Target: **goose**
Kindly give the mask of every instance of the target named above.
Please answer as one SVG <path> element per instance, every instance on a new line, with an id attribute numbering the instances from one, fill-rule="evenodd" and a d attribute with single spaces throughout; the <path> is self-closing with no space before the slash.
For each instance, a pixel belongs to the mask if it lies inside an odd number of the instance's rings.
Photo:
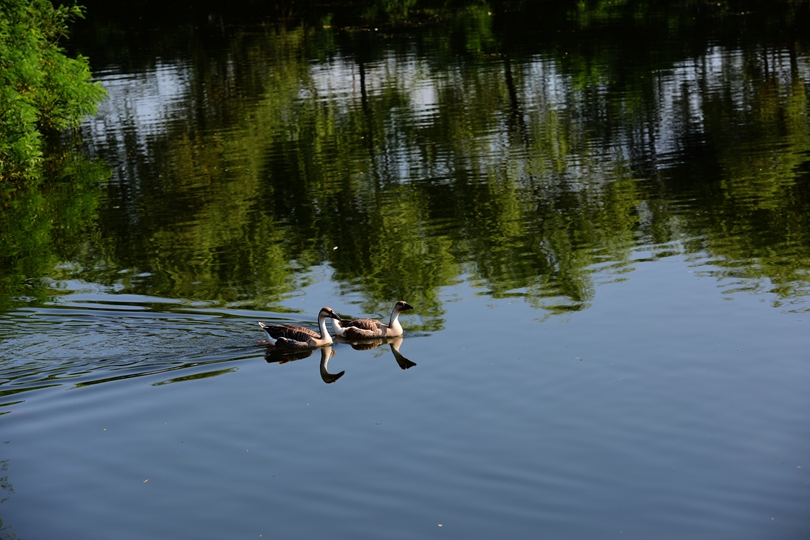
<path id="1" fill-rule="evenodd" d="M 318 323 L 320 334 L 308 328 L 295 325 L 267 325 L 261 322 L 258 323 L 268 336 L 268 344 L 272 346 L 296 349 L 311 349 L 323 347 L 332 344 L 332 339 L 327 329 L 326 323 L 326 319 L 340 320 L 339 316 L 330 307 L 323 307 L 318 314 Z"/>
<path id="2" fill-rule="evenodd" d="M 401 312 L 413 309 L 413 307 L 404 301 L 398 301 L 395 305 L 388 325 L 376 320 L 368 318 L 362 318 L 344 321 L 338 318 L 333 318 L 332 324 L 333 330 L 336 335 L 347 339 L 363 339 L 385 337 L 394 337 L 402 335 L 403 329 L 398 319 Z"/>

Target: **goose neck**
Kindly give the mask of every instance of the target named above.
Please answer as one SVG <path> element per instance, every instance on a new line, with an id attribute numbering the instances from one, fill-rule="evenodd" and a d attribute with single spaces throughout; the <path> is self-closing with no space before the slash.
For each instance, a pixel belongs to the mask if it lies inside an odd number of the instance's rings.
<path id="1" fill-rule="evenodd" d="M 323 316 L 319 316 L 318 321 L 319 328 L 320 332 L 320 338 L 324 340 L 328 343 L 332 343 L 331 337 L 328 331 L 326 323 L 326 318 L 328 317 Z"/>
<path id="2" fill-rule="evenodd" d="M 400 312 L 395 308 L 392 312 L 389 323 L 389 327 L 393 330 L 401 330 L 401 326 L 398 319 Z"/>

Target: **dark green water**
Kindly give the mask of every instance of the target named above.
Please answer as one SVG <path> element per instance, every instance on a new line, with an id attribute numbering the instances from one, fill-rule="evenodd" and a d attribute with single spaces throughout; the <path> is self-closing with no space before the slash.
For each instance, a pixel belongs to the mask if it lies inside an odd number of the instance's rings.
<path id="1" fill-rule="evenodd" d="M 810 532 L 810 331 L 810 22 L 808 2 L 738 5 L 634 3 L 526 6 L 479 3 L 464 9 L 416 10 L 396 22 L 320 14 L 282 23 L 258 16 L 249 26 L 215 15 L 193 25 L 94 18 L 76 28 L 71 47 L 88 56 L 110 97 L 81 130 L 83 149 L 53 148 L 52 176 L 35 186 L 0 192 L 0 536 L 7 538 L 422 538 L 806 538 Z M 344 315 L 386 317 L 397 299 L 410 301 L 403 342 L 356 349 L 346 342 L 297 360 L 266 352 L 256 321 L 310 324 L 325 304 Z"/>

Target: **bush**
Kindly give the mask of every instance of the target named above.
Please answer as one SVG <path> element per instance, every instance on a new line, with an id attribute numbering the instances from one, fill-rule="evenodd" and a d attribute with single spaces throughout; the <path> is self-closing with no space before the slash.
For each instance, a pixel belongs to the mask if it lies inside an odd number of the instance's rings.
<path id="1" fill-rule="evenodd" d="M 98 104 L 107 93 L 99 84 L 90 81 L 91 75 L 87 59 L 81 56 L 74 59 L 66 57 L 59 41 L 67 36 L 68 24 L 73 18 L 84 16 L 80 6 L 54 6 L 47 0 L 0 0 L 0 181 L 16 177 L 36 176 L 42 157 L 42 138 L 44 134 L 77 127 L 85 116 L 95 113 Z"/>

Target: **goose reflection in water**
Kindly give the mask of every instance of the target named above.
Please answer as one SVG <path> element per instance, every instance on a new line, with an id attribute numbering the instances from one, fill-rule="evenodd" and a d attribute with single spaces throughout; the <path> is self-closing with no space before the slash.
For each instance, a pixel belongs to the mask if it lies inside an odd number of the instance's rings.
<path id="1" fill-rule="evenodd" d="M 403 341 L 402 335 L 397 337 L 387 338 L 364 339 L 359 341 L 346 340 L 354 350 L 370 350 L 378 347 L 386 343 L 388 343 L 397 363 L 402 370 L 406 370 L 417 365 L 401 354 L 399 349 Z"/>
<path id="2" fill-rule="evenodd" d="M 267 363 L 273 363 L 284 364 L 290 362 L 307 358 L 313 354 L 314 350 L 281 350 L 272 348 L 268 348 L 265 358 Z M 327 384 L 334 383 L 344 375 L 346 371 L 341 371 L 338 373 L 329 373 L 327 368 L 329 360 L 335 355 L 336 351 L 330 346 L 326 346 L 319 349 L 321 356 L 319 369 L 322 380 Z"/>

